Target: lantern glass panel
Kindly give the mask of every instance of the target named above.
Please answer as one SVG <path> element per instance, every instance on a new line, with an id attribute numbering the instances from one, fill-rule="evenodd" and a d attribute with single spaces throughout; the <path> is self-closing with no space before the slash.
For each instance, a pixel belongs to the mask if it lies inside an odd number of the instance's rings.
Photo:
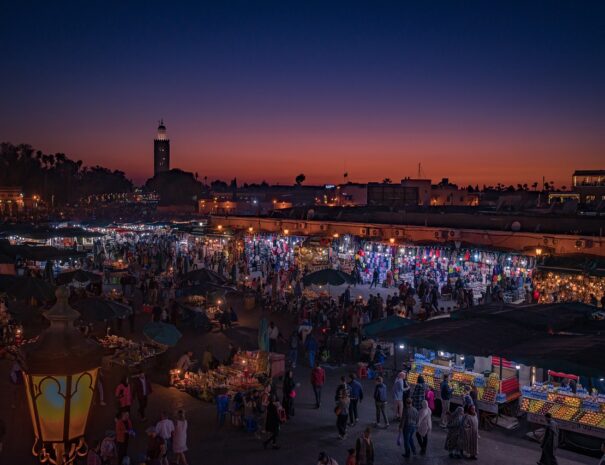
<path id="1" fill-rule="evenodd" d="M 98 369 L 94 369 L 78 374 L 72 376 L 72 394 L 70 406 L 70 418 L 69 433 L 70 439 L 76 438 L 84 435 L 85 430 L 90 409 L 92 402 L 97 379 Z"/>
<path id="2" fill-rule="evenodd" d="M 33 391 L 40 429 L 40 439 L 46 442 L 58 442 L 63 441 L 64 435 L 64 429 L 66 398 L 66 392 L 67 376 L 55 375 L 56 376 L 38 375 L 32 375 Z"/>

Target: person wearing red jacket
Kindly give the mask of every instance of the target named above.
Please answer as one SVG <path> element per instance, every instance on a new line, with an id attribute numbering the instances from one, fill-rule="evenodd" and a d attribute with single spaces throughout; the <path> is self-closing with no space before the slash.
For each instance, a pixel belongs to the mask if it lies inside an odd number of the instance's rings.
<path id="1" fill-rule="evenodd" d="M 311 370 L 311 382 L 316 402 L 316 408 L 320 408 L 321 400 L 321 394 L 322 388 L 325 382 L 325 370 L 321 366 L 317 365 Z"/>

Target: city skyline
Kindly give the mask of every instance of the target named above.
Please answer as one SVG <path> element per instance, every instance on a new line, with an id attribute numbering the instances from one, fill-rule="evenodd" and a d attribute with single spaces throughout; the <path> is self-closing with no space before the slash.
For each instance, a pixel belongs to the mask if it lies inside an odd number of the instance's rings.
<path id="1" fill-rule="evenodd" d="M 0 115 L 0 140 L 28 144 L 46 152 L 64 152 L 71 158 L 122 170 L 138 184 L 153 174 L 153 139 L 159 118 L 165 119 L 171 141 L 171 166 L 198 173 L 201 178 L 293 184 L 296 174 L 304 173 L 309 184 L 342 182 L 345 171 L 353 183 L 416 176 L 420 162 L 425 176 L 437 181 L 444 176 L 459 184 L 512 184 L 554 181 L 558 187 L 569 186 L 573 170 L 601 168 L 605 143 L 605 89 L 599 84 L 605 80 L 604 33 L 599 20 L 605 7 L 601 4 L 508 3 L 494 10 L 492 5 L 457 6 L 446 2 L 427 6 L 405 4 L 319 3 L 292 4 L 235 2 L 227 4 L 167 6 L 160 2 L 77 6 L 66 2 L 63 9 L 42 3 L 5 5 L 3 9 L 13 20 L 0 34 L 7 69 L 2 96 L 5 111 Z"/>

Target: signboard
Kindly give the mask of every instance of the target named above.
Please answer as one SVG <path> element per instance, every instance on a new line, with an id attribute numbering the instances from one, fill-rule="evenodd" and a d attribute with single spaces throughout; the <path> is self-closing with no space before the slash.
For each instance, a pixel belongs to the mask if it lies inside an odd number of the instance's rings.
<path id="1" fill-rule="evenodd" d="M 590 436 L 596 437 L 601 439 L 605 439 L 605 429 L 598 428 L 587 425 L 555 419 L 556 422 L 560 429 Z M 529 422 L 542 425 L 546 425 L 546 418 L 543 416 L 527 412 L 527 418 Z"/>

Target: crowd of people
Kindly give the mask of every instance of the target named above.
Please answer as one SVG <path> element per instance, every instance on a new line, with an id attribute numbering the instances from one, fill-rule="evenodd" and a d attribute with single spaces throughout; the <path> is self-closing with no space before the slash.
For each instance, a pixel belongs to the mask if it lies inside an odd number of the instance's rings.
<path id="1" fill-rule="evenodd" d="M 392 282 L 387 292 L 372 290 L 380 283 L 372 281 L 367 299 L 354 296 L 355 285 L 347 286 L 338 298 L 324 292 L 307 292 L 302 279 L 310 271 L 294 265 L 277 266 L 278 261 L 256 261 L 252 272 L 246 254 L 216 250 L 198 242 L 183 248 L 177 236 L 158 234 L 118 240 L 99 240 L 95 242 L 92 256 L 80 264 L 84 270 L 102 271 L 105 284 L 120 291 L 122 299 L 132 307 L 129 330 L 135 332 L 135 316 L 143 313 L 143 307 L 152 307 L 151 320 L 182 324 L 182 307 L 176 303 L 181 291 L 192 284 L 186 277 L 190 271 L 204 268 L 212 270 L 253 295 L 266 316 L 294 320 L 294 329 L 284 335 L 273 320 L 266 327 L 267 351 L 286 353 L 289 366 L 282 380 L 271 379 L 262 388 L 236 394 L 229 400 L 232 422 L 242 429 L 256 434 L 264 448 L 280 449 L 280 431 L 288 421 L 296 421 L 297 394 L 302 385 L 296 379 L 301 365 L 308 367 L 315 409 L 329 408 L 335 417 L 336 435 L 343 444 L 353 437 L 353 447 L 346 449 L 346 465 L 374 465 L 377 456 L 372 435 L 376 428 L 391 428 L 404 457 L 427 453 L 435 422 L 445 433 L 444 447 L 450 458 L 478 459 L 479 418 L 476 393 L 470 390 L 464 394 L 464 406 L 450 409 L 452 393 L 447 376 L 442 381 L 437 402 L 435 393 L 420 376 L 413 387 L 408 383 L 406 369 L 392 376 L 380 370 L 387 355 L 378 344 L 373 344 L 368 352 L 362 351 L 363 325 L 395 315 L 405 318 L 426 319 L 445 310 L 441 300 L 448 299 L 461 309 L 475 305 L 475 298 L 462 277 L 439 284 L 430 274 L 416 276 L 413 281 Z M 154 390 L 147 373 L 142 370 L 121 379 L 115 389 L 109 389 L 102 372 L 98 382 L 98 403 L 103 407 L 113 400 L 116 405 L 115 420 L 103 437 L 92 443 L 87 459 L 87 465 L 122 465 L 130 463 L 145 463 L 149 465 L 187 464 L 187 420 L 185 411 L 163 412 L 153 422 L 146 411 Z M 370 393 L 357 372 L 340 379 L 333 397 L 327 400 L 323 391 L 327 381 L 326 364 L 354 365 L 363 362 L 378 373 Z M 557 423 L 549 419 L 542 447 L 541 464 L 556 463 Z M 369 398 L 375 409 L 374 427 L 359 428 L 361 403 Z M 505 279 L 490 286 L 485 299 L 503 300 L 502 292 L 511 284 Z M 201 358 L 200 368 L 205 371 L 215 368 L 219 362 L 208 345 Z M 193 353 L 188 349 L 174 365 L 184 373 L 193 366 Z M 131 443 L 136 431 L 146 431 L 146 450 L 134 450 Z M 235 312 L 229 307 L 220 321 L 221 330 L 228 328 Z M 323 451 L 318 458 L 319 465 L 338 465 L 335 459 Z M 236 343 L 229 346 L 224 365 L 229 365 L 238 349 Z M 127 271 L 116 281 L 112 279 L 112 264 Z M 86 292 L 102 292 L 103 288 L 91 286 Z"/>

